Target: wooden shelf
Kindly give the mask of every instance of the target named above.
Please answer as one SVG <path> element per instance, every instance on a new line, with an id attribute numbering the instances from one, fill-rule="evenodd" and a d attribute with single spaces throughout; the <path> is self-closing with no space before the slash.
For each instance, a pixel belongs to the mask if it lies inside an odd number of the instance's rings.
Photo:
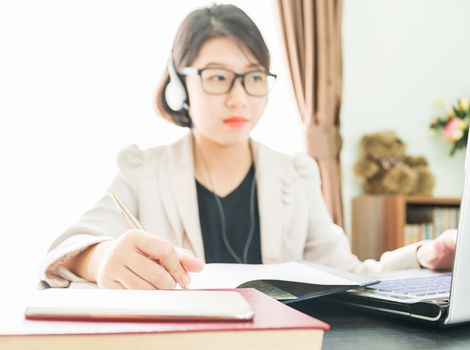
<path id="1" fill-rule="evenodd" d="M 451 197 L 432 197 L 412 196 L 404 196 L 404 201 L 407 203 L 417 204 L 428 205 L 432 205 L 439 206 L 437 205 L 448 206 L 459 206 L 460 204 L 460 199 Z"/>
<path id="2" fill-rule="evenodd" d="M 407 223 L 407 214 L 410 209 L 420 207 L 425 208 L 429 207 L 434 208 L 459 208 L 461 199 L 457 198 L 445 197 L 441 198 L 433 197 L 389 195 L 365 195 L 353 199 L 352 204 L 352 226 L 351 239 L 352 251 L 362 260 L 369 258 L 378 259 L 383 252 L 390 250 L 396 249 L 404 245 L 404 230 Z"/>

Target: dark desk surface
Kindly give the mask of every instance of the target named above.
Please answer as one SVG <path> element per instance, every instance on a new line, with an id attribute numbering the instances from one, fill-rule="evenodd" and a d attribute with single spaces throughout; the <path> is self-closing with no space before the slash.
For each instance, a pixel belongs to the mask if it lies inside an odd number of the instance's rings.
<path id="1" fill-rule="evenodd" d="M 323 349 L 327 350 L 355 349 L 377 350 L 390 349 L 396 350 L 417 349 L 470 349 L 470 324 L 447 328 L 441 328 L 431 327 L 405 320 L 379 315 L 364 311 L 340 306 L 326 301 L 318 300 L 309 301 L 293 306 L 296 308 L 312 316 L 329 323 L 331 327 L 325 334 L 323 345 Z"/>

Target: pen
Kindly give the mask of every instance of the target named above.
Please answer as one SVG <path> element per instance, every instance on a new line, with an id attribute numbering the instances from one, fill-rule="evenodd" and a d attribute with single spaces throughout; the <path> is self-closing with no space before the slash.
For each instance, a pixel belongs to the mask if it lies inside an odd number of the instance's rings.
<path id="1" fill-rule="evenodd" d="M 137 229 L 145 231 L 143 227 L 137 219 L 132 213 L 122 200 L 119 198 L 116 192 L 111 192 L 111 196 L 115 204 L 119 210 L 124 219 L 131 228 Z M 147 257 L 150 259 L 158 263 L 158 260 L 155 259 L 151 257 Z M 183 289 L 187 289 L 184 285 L 180 283 L 180 285 Z"/>
<path id="2" fill-rule="evenodd" d="M 112 192 L 111 195 L 112 199 L 127 223 L 131 228 L 142 230 L 146 231 L 143 227 L 124 203 L 118 196 L 116 192 Z"/>

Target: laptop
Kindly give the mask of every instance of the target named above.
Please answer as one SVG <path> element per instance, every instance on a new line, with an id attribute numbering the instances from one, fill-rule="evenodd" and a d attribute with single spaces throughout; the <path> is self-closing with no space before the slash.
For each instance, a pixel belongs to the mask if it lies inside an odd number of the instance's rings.
<path id="1" fill-rule="evenodd" d="M 436 273 L 426 269 L 397 271 L 380 276 L 376 276 L 381 282 L 377 284 L 351 290 L 329 297 L 334 301 L 373 311 L 397 316 L 442 326 L 448 326 L 466 322 L 470 322 L 470 304 L 468 296 L 470 289 L 470 178 L 468 170 L 470 166 L 469 160 L 470 156 L 470 141 L 467 146 L 464 171 L 465 175 L 464 186 L 460 208 L 460 217 L 458 227 L 455 258 L 452 273 Z"/>

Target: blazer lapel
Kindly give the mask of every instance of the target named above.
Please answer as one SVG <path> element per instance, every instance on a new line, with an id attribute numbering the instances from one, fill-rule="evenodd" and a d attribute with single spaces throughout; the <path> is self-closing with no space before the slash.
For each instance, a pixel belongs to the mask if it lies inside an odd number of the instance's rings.
<path id="1" fill-rule="evenodd" d="M 291 197 L 289 191 L 290 182 L 285 171 L 282 167 L 282 159 L 277 159 L 277 154 L 271 151 L 259 143 L 252 141 L 252 145 L 255 161 L 257 184 L 260 221 L 261 249 L 263 263 L 270 263 L 282 261 L 283 235 L 286 229 L 285 225 L 288 223 L 291 210 Z"/>
<path id="2" fill-rule="evenodd" d="M 192 138 L 190 132 L 174 145 L 175 146 L 170 148 L 168 160 L 168 176 L 169 190 L 174 199 L 175 206 L 177 211 L 176 215 L 180 218 L 183 228 L 192 250 L 195 256 L 204 260 L 204 251 L 199 218 L 199 214 L 196 185 L 195 183 Z M 176 214 L 169 207 L 168 216 Z"/>

